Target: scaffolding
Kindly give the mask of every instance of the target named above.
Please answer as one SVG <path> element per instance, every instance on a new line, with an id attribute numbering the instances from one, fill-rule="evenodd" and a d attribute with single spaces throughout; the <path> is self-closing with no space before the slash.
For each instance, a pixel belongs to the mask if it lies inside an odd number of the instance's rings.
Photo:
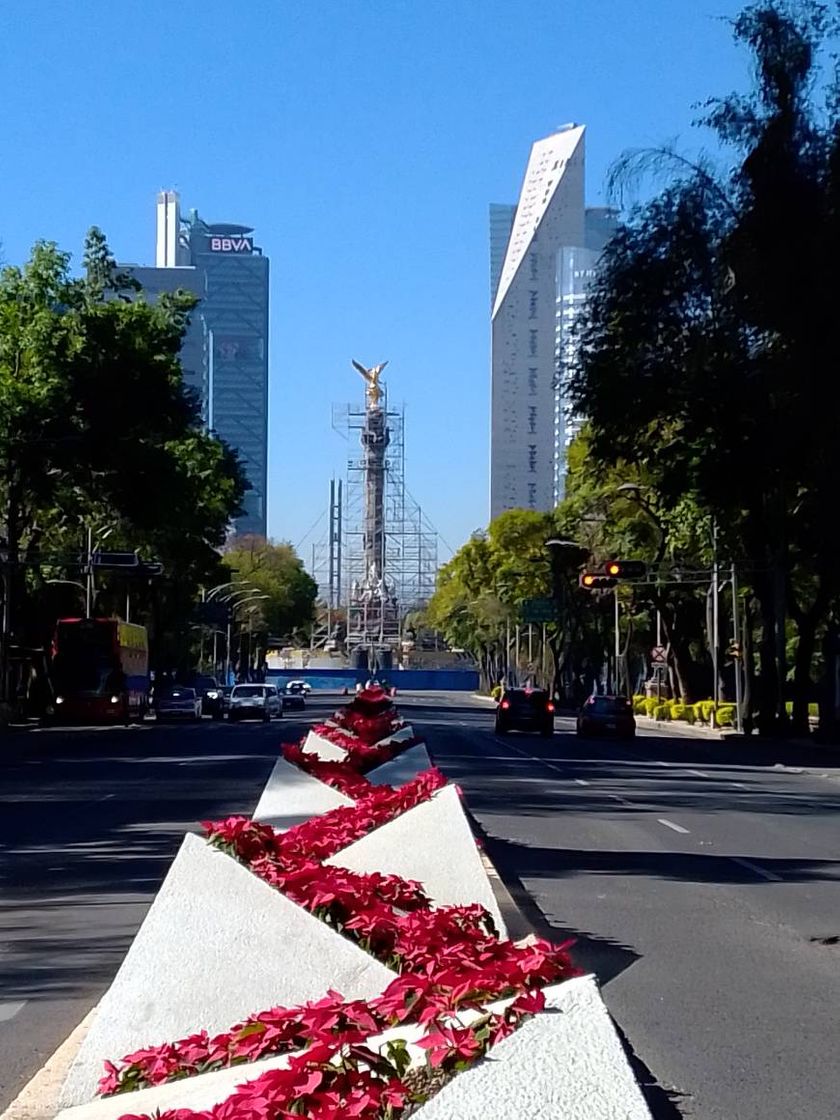
<path id="1" fill-rule="evenodd" d="M 319 595 L 331 613 L 337 610 L 345 611 L 348 654 L 358 647 L 376 646 L 393 649 L 399 646 L 405 615 L 426 606 L 434 591 L 438 562 L 438 537 L 435 529 L 405 486 L 405 406 L 389 407 L 386 397 L 383 403 L 384 454 L 381 458 L 381 477 L 373 477 L 380 469 L 362 442 L 370 427 L 370 414 L 362 402 L 333 406 L 332 427 L 354 445 L 347 461 L 346 483 L 330 481 L 329 526 L 325 537 L 313 548 L 312 573 L 319 585 Z M 377 531 L 376 552 L 381 556 L 380 571 L 387 602 L 380 611 L 362 592 L 369 581 L 370 532 Z M 366 523 L 370 522 L 371 494 L 381 503 L 383 535 Z"/>

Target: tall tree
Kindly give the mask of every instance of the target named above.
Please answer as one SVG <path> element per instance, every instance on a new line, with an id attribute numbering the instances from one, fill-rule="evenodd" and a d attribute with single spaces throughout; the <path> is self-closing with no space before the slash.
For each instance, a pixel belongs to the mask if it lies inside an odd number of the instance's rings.
<path id="1" fill-rule="evenodd" d="M 230 519 L 238 511 L 247 482 L 234 451 L 202 430 L 194 396 L 184 385 L 178 354 L 195 297 L 180 292 L 152 304 L 140 299 L 122 299 L 125 286 L 100 231 L 92 230 L 85 247 L 86 276 L 71 277 L 69 256 L 47 241 L 36 245 L 25 267 L 5 269 L 0 276 L 0 526 L 8 562 L 4 563 L 4 651 L 13 632 L 21 633 L 38 612 L 28 612 L 25 573 L 36 573 L 45 555 L 65 550 L 78 556 L 85 526 L 104 521 L 129 548 L 148 544 L 170 567 L 169 578 L 192 580 L 215 567 Z"/>
<path id="2" fill-rule="evenodd" d="M 580 366 L 573 380 L 574 404 L 589 417 L 594 455 L 607 464 L 623 459 L 641 466 L 670 506 L 688 492 L 719 522 L 723 546 L 745 569 L 762 609 L 759 710 L 766 730 L 785 724 L 786 616 L 792 615 L 798 634 L 795 698 L 796 726 L 807 726 L 807 703 L 815 636 L 840 588 L 834 557 L 839 529 L 827 512 L 836 496 L 840 463 L 836 454 L 840 383 L 831 373 L 837 363 L 831 304 L 838 234 L 837 175 L 840 135 L 836 120 L 837 82 L 831 81 L 826 115 L 812 101 L 819 49 L 831 31 L 821 4 L 753 4 L 732 23 L 736 38 L 752 51 L 757 77 L 751 94 L 710 103 L 707 120 L 739 158 L 729 177 L 717 179 L 705 168 L 680 163 L 672 184 L 631 219 L 607 249 L 583 328 Z"/>

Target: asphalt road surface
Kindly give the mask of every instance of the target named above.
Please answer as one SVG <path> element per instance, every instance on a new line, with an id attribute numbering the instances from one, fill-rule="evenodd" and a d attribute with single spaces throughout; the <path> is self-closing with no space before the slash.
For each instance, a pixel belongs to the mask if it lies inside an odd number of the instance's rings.
<path id="1" fill-rule="evenodd" d="M 466 696 L 399 696 L 405 714 L 425 733 L 437 764 L 462 785 L 491 857 L 538 932 L 556 939 L 575 936 L 577 961 L 600 976 L 606 1000 L 649 1088 L 656 1120 L 836 1120 L 840 1112 L 840 1066 L 836 1059 L 840 1007 L 840 775 L 815 758 L 817 772 L 794 772 L 794 754 L 646 733 L 629 744 L 574 738 L 571 721 L 558 718 L 555 738 L 493 735 L 491 707 Z M 0 758 L 0 1112 L 95 1003 L 112 978 L 185 832 L 207 818 L 253 810 L 282 740 L 300 738 L 304 723 L 324 716 L 337 702 L 328 696 L 270 726 L 221 724 L 39 732 L 16 736 Z"/>
<path id="2" fill-rule="evenodd" d="M 804 760 L 817 771 L 794 773 L 802 758 L 789 748 L 750 748 L 646 732 L 630 743 L 575 739 L 572 720 L 558 719 L 554 738 L 493 734 L 491 708 L 453 697 L 446 712 L 431 698 L 403 698 L 407 713 L 427 734 L 435 760 L 464 789 L 469 806 L 486 836 L 487 852 L 540 932 L 555 939 L 576 936 L 578 962 L 599 975 L 607 1004 L 634 1054 L 658 1082 L 650 1096 L 657 1117 L 705 1120 L 837 1120 L 840 1110 L 840 775 L 817 753 Z"/>
<path id="3" fill-rule="evenodd" d="M 253 811 L 283 741 L 300 739 L 307 723 L 335 709 L 335 697 L 308 704 L 307 712 L 292 712 L 268 725 L 257 723 L 146 724 L 138 727 L 53 729 L 18 733 L 0 742 L 0 1113 L 93 1006 L 109 984 L 158 889 L 186 830 L 198 830 L 200 820 Z"/>

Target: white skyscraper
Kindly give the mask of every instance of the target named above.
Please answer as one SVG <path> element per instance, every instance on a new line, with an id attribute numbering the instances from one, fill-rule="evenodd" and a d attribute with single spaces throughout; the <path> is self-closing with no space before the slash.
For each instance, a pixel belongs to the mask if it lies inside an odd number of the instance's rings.
<path id="1" fill-rule="evenodd" d="M 492 313 L 491 459 L 491 518 L 510 508 L 551 509 L 555 503 L 555 465 L 560 401 L 557 392 L 557 261 L 560 248 L 585 244 L 584 157 L 584 127 L 571 125 L 533 144 L 501 272 Z"/>

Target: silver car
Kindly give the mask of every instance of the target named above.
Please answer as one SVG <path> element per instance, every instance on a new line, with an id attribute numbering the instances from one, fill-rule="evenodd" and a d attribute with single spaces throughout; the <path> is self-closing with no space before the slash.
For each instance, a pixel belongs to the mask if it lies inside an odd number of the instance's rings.
<path id="1" fill-rule="evenodd" d="M 173 686 L 157 698 L 154 705 L 158 721 L 181 719 L 200 721 L 202 717 L 202 699 L 195 689 L 189 687 Z"/>
<path id="2" fill-rule="evenodd" d="M 236 721 L 242 719 L 260 719 L 266 722 L 275 717 L 280 718 L 283 714 L 282 702 L 276 688 L 272 685 L 260 684 L 242 684 L 234 686 L 231 692 L 227 708 L 229 721 Z"/>

